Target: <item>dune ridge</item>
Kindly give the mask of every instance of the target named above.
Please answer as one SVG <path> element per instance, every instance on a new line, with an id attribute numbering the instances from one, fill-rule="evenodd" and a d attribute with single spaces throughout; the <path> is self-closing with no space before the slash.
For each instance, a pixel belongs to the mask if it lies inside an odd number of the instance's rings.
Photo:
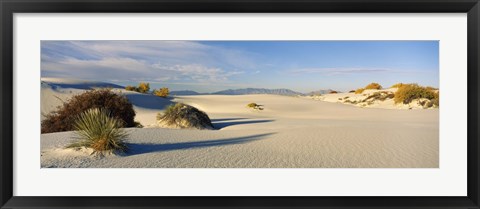
<path id="1" fill-rule="evenodd" d="M 88 150 L 80 150 L 64 149 L 65 145 L 72 141 L 73 132 L 41 134 L 41 164 L 42 168 L 61 167 L 176 168 L 439 168 L 439 109 L 360 108 L 356 106 L 339 103 L 338 98 L 342 97 L 341 93 L 326 96 L 321 100 L 316 100 L 309 97 L 297 97 L 265 94 L 245 95 L 207 95 L 177 96 L 167 99 L 135 92 L 129 92 L 119 88 L 112 88 L 128 96 L 137 114 L 136 119 L 148 128 L 126 128 L 130 135 L 126 142 L 132 149 L 130 153 L 100 157 L 93 157 Z M 156 114 L 165 110 L 168 105 L 181 102 L 195 107 L 207 113 L 211 120 L 215 130 L 185 130 L 161 128 L 155 125 Z M 50 110 L 62 102 L 55 98 L 67 99 L 72 95 L 86 90 L 79 88 L 52 88 L 47 80 L 42 86 L 42 111 Z M 252 101 L 263 106 L 265 110 L 257 111 L 245 106 Z"/>

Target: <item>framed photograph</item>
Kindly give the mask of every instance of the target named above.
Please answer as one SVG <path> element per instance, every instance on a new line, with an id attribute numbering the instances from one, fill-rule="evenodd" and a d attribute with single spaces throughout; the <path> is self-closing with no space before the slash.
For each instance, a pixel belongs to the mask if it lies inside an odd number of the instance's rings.
<path id="1" fill-rule="evenodd" d="M 285 1 L 279 0 L 241 1 L 121 1 L 40 1 L 2 1 L 1 66 L 1 135 L 0 198 L 1 208 L 304 208 L 479 208 L 478 118 L 479 62 L 479 0 L 357 1 Z"/>

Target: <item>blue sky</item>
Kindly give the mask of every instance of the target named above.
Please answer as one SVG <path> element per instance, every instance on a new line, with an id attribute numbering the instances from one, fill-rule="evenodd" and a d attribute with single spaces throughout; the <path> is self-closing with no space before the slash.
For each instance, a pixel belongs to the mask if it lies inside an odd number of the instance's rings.
<path id="1" fill-rule="evenodd" d="M 346 91 L 362 87 L 371 82 L 377 82 L 386 87 L 399 82 L 439 87 L 439 48 L 438 41 L 41 41 L 41 77 L 55 77 L 102 81 L 125 85 L 133 85 L 139 82 L 150 82 L 152 88 L 168 87 L 172 90 L 194 90 L 200 92 L 210 92 L 227 89 L 244 88 L 287 88 L 295 91 L 306 92 L 328 88 L 342 91 Z"/>

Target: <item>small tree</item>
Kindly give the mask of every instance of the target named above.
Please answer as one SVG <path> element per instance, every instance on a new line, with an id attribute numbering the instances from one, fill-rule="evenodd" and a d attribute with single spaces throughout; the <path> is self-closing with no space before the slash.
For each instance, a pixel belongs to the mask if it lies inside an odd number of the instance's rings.
<path id="1" fill-rule="evenodd" d="M 165 87 L 163 87 L 157 90 L 155 89 L 154 88 L 153 93 L 154 95 L 165 98 L 169 96 L 169 89 Z"/>
<path id="2" fill-rule="evenodd" d="M 145 93 L 149 91 L 150 89 L 149 83 L 145 83 L 141 82 L 138 87 L 138 92 L 143 93 Z"/>

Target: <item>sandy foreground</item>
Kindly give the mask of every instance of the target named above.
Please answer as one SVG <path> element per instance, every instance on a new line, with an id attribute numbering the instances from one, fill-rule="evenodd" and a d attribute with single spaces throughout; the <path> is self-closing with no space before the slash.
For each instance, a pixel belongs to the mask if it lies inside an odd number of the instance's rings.
<path id="1" fill-rule="evenodd" d="M 136 119 L 147 128 L 127 128 L 130 135 L 127 141 L 131 151 L 122 155 L 94 156 L 89 149 L 78 150 L 63 148 L 73 141 L 73 132 L 41 134 L 41 167 L 52 167 L 163 168 L 439 168 L 439 109 L 400 109 L 364 108 L 340 103 L 316 100 L 304 97 L 296 97 L 273 95 L 242 95 L 238 96 L 212 95 L 182 96 L 166 99 L 122 90 L 132 102 L 137 113 Z M 154 126 L 156 114 L 175 102 L 182 102 L 198 108 L 208 114 L 217 130 L 186 130 L 158 128 Z M 74 86 L 56 87 L 48 83 L 42 83 L 42 112 L 49 112 L 62 101 L 85 90 Z M 253 110 L 246 107 L 251 101 L 265 106 L 263 111 Z"/>

